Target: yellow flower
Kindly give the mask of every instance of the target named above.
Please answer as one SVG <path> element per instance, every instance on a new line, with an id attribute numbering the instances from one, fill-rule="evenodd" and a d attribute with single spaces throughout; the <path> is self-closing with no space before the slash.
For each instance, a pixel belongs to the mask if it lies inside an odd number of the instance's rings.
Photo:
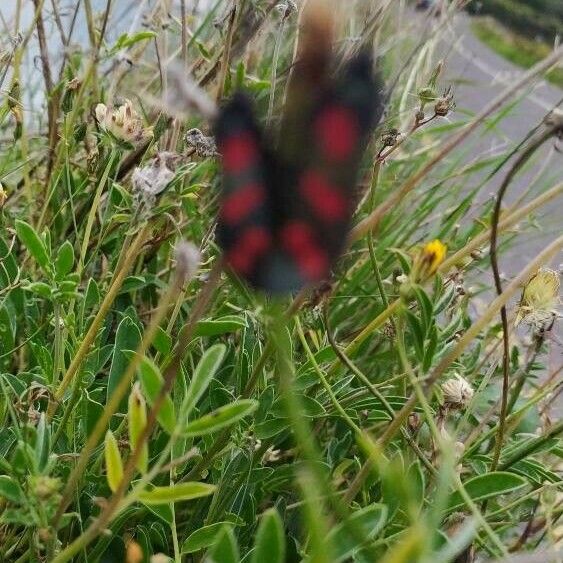
<path id="1" fill-rule="evenodd" d="M 412 278 L 415 283 L 426 280 L 434 274 L 446 256 L 447 247 L 440 240 L 436 239 L 428 243 L 420 250 L 419 254 L 416 258 L 413 267 Z"/>
<path id="2" fill-rule="evenodd" d="M 105 104 L 101 103 L 97 104 L 95 111 L 96 119 L 101 128 L 110 133 L 115 137 L 120 140 L 136 145 L 140 144 L 149 139 L 153 136 L 152 127 L 145 127 L 142 120 L 139 115 L 134 109 L 130 100 L 126 100 L 123 104 L 113 108 L 108 108 Z"/>
<path id="3" fill-rule="evenodd" d="M 541 268 L 527 283 L 523 290 L 521 300 L 518 309 L 515 324 L 518 324 L 523 321 L 531 325 L 540 327 L 549 322 L 557 314 L 556 310 L 559 300 L 560 278 L 557 272 L 548 268 Z"/>

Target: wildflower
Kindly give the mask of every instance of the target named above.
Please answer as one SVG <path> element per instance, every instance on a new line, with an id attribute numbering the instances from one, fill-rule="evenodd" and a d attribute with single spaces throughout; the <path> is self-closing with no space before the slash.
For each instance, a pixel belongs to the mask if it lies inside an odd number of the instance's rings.
<path id="1" fill-rule="evenodd" d="M 453 408 L 462 408 L 467 406 L 473 397 L 474 391 L 469 382 L 460 375 L 458 373 L 455 377 L 451 378 L 442 384 L 441 388 L 444 396 L 444 402 L 446 406 Z"/>
<path id="2" fill-rule="evenodd" d="M 434 109 L 435 115 L 443 117 L 447 116 L 451 112 L 455 109 L 455 102 L 453 101 L 453 97 L 452 88 L 448 87 L 444 92 L 442 96 L 438 98 L 435 102 Z"/>
<path id="3" fill-rule="evenodd" d="M 184 137 L 186 144 L 194 149 L 197 155 L 204 158 L 217 156 L 217 149 L 215 141 L 213 137 L 204 135 L 198 128 L 194 128 L 187 131 Z"/>
<path id="4" fill-rule="evenodd" d="M 419 252 L 414 262 L 410 280 L 416 283 L 424 281 L 436 273 L 437 269 L 444 260 L 446 255 L 447 247 L 440 240 L 436 239 L 427 243 L 426 243 Z"/>
<path id="5" fill-rule="evenodd" d="M 136 196 L 141 198 L 142 201 L 148 206 L 152 205 L 156 196 L 164 191 L 165 189 L 174 178 L 175 174 L 174 170 L 177 159 L 176 154 L 165 152 L 161 152 L 144 167 L 138 167 L 134 169 L 131 179 L 132 185 Z"/>
<path id="6" fill-rule="evenodd" d="M 109 108 L 103 103 L 96 104 L 95 112 L 95 116 L 98 123 L 103 130 L 109 133 L 117 139 L 135 145 L 140 144 L 150 139 L 153 135 L 152 127 L 145 127 L 141 118 L 138 113 L 134 109 L 130 100 L 125 100 L 125 102 L 117 107 Z"/>
<path id="7" fill-rule="evenodd" d="M 559 296 L 560 280 L 558 272 L 547 268 L 541 268 L 527 283 L 523 290 L 515 321 L 516 325 L 523 321 L 530 325 L 540 327 L 551 321 L 551 319 L 558 313 L 555 309 L 559 301 Z"/>
<path id="8" fill-rule="evenodd" d="M 199 249 L 192 243 L 184 240 L 180 240 L 175 247 L 175 254 L 177 274 L 184 284 L 191 279 L 197 271 L 201 260 L 201 255 Z"/>
<path id="9" fill-rule="evenodd" d="M 4 205 L 6 201 L 8 196 L 2 184 L 0 182 L 0 207 L 1 209 Z"/>

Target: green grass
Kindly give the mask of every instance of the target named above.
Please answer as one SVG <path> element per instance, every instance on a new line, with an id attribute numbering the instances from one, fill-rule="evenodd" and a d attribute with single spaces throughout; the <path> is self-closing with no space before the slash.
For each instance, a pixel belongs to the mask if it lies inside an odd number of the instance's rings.
<path id="1" fill-rule="evenodd" d="M 551 51 L 550 46 L 545 43 L 527 38 L 505 28 L 494 20 L 490 18 L 480 18 L 478 19 L 473 19 L 471 27 L 478 38 L 496 52 L 508 60 L 517 65 L 524 68 L 529 68 L 547 56 Z M 551 70 L 546 76 L 547 80 L 558 86 L 563 87 L 563 69 L 559 67 Z"/>
<path id="2" fill-rule="evenodd" d="M 385 56 L 384 79 L 393 86 L 385 115 L 364 155 L 361 178 L 349 195 L 358 202 L 346 248 L 325 283 L 294 296 L 264 296 L 225 269 L 215 235 L 222 166 L 210 136 L 213 105 L 240 86 L 250 91 L 261 121 L 276 125 L 282 116 L 299 27 L 296 13 L 282 22 L 271 1 L 247 1 L 233 18 L 221 1 L 215 13 L 183 14 L 176 2 L 169 18 L 155 2 L 139 31 L 112 41 L 114 20 L 80 9 L 76 25 L 90 31 L 86 46 L 70 49 L 62 69 L 54 56 L 57 42 L 76 43 L 62 17 L 53 37 L 41 36 L 64 3 L 46 2 L 28 28 L 6 22 L 14 43 L 5 41 L 1 81 L 0 222 L 0 562 L 187 562 L 245 563 L 319 562 L 448 563 L 473 551 L 483 560 L 552 549 L 561 530 L 561 425 L 550 402 L 561 388 L 556 343 L 545 331 L 556 304 L 554 272 L 539 276 L 525 301 L 547 324 L 514 326 L 521 287 L 541 266 L 556 262 L 563 240 L 544 235 L 545 248 L 502 285 L 501 295 L 484 306 L 478 290 L 492 279 L 489 249 L 492 226 L 497 224 L 500 250 L 538 230 L 545 208 L 562 204 L 563 187 L 551 167 L 541 167 L 522 200 L 493 214 L 489 194 L 509 172 L 517 139 L 493 155 L 481 151 L 503 119 L 511 119 L 517 83 L 508 86 L 504 102 L 475 118 L 459 107 L 431 55 L 434 38 L 407 24 L 395 1 L 370 13 L 339 2 L 337 45 L 351 47 L 358 36 Z M 186 72 L 166 74 L 168 58 L 190 71 L 208 101 L 194 106 Z M 509 347 L 502 349 L 500 310 L 508 307 Z M 33 113 L 29 93 L 42 94 L 43 106 Z M 41 38 L 42 58 L 33 51 L 35 35 Z M 132 101 L 115 116 L 111 105 Z M 174 94 L 172 101 L 164 91 L 166 81 Z M 503 381 L 503 358 L 510 378 Z"/>

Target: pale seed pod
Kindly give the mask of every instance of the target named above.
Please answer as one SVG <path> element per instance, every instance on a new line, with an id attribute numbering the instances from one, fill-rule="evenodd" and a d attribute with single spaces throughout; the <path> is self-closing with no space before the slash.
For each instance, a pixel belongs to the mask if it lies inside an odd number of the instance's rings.
<path id="1" fill-rule="evenodd" d="M 104 447 L 104 452 L 106 468 L 106 476 L 109 487 L 113 493 L 118 489 L 123 477 L 123 465 L 116 439 L 110 429 L 106 433 Z"/>
<path id="2" fill-rule="evenodd" d="M 129 441 L 131 450 L 134 451 L 139 443 L 139 439 L 147 423 L 147 413 L 145 400 L 140 390 L 138 381 L 133 387 L 128 402 L 128 421 Z M 142 450 L 136 465 L 137 469 L 143 474 L 148 470 L 148 446 L 146 442 L 142 445 Z"/>

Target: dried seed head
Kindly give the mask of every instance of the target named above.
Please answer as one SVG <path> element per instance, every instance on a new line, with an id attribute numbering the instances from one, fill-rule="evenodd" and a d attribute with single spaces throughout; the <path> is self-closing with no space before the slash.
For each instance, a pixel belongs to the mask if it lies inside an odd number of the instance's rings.
<path id="1" fill-rule="evenodd" d="M 79 89 L 82 83 L 82 81 L 77 77 L 76 77 L 68 81 L 66 86 L 68 90 L 75 91 Z"/>
<path id="2" fill-rule="evenodd" d="M 2 184 L 0 182 L 0 207 L 1 209 L 4 205 L 8 197 L 8 195 L 4 188 Z"/>
<path id="3" fill-rule="evenodd" d="M 216 156 L 218 153 L 215 141 L 213 137 L 204 135 L 198 128 L 192 128 L 186 132 L 184 138 L 186 145 L 193 148 L 198 156 L 205 158 Z"/>
<path id="4" fill-rule="evenodd" d="M 298 10 L 296 3 L 292 0 L 284 0 L 276 5 L 276 9 L 280 14 L 283 20 L 285 20 L 293 14 L 297 12 Z"/>
<path id="5" fill-rule="evenodd" d="M 523 321 L 530 325 L 540 328 L 550 322 L 557 313 L 556 308 L 559 302 L 560 277 L 558 272 L 548 268 L 541 268 L 527 283 L 524 287 L 515 322 L 518 324 Z"/>
<path id="6" fill-rule="evenodd" d="M 388 340 L 394 340 L 396 335 L 396 331 L 394 323 L 390 321 L 388 321 L 383 325 L 382 329 L 382 333 L 384 337 Z"/>
<path id="7" fill-rule="evenodd" d="M 557 132 L 560 137 L 563 133 L 563 110 L 559 109 L 560 108 L 555 108 L 547 115 L 544 121 L 547 126 L 552 128 L 557 131 Z"/>
<path id="8" fill-rule="evenodd" d="M 455 109 L 455 103 L 453 100 L 453 95 L 452 88 L 448 87 L 444 92 L 441 97 L 438 98 L 435 103 L 434 110 L 435 115 L 443 117 L 447 116 L 451 112 Z"/>
<path id="9" fill-rule="evenodd" d="M 132 185 L 135 196 L 149 208 L 154 204 L 157 195 L 163 192 L 174 178 L 175 174 L 174 170 L 179 159 L 174 153 L 162 152 L 156 155 L 146 166 L 135 168 L 131 178 Z"/>
<path id="10" fill-rule="evenodd" d="M 105 104 L 101 103 L 97 104 L 95 110 L 95 116 L 98 123 L 101 128 L 112 135 L 119 140 L 135 145 L 139 145 L 148 140 L 153 136 L 153 132 L 152 127 L 146 127 L 139 115 L 134 108 L 130 100 L 126 100 L 123 104 L 109 109 Z"/>
<path id="11" fill-rule="evenodd" d="M 201 260 L 201 255 L 199 249 L 192 243 L 181 239 L 176 245 L 175 250 L 176 269 L 179 278 L 180 278 L 182 285 L 186 283 L 195 275 L 199 267 Z"/>
<path id="12" fill-rule="evenodd" d="M 392 147 L 396 145 L 398 141 L 401 134 L 399 130 L 395 128 L 391 128 L 384 133 L 381 138 L 384 147 Z"/>
<path id="13" fill-rule="evenodd" d="M 448 407 L 457 409 L 466 407 L 474 396 L 474 390 L 468 381 L 458 374 L 455 377 L 451 378 L 442 384 L 441 388 L 444 396 L 444 402 Z"/>

